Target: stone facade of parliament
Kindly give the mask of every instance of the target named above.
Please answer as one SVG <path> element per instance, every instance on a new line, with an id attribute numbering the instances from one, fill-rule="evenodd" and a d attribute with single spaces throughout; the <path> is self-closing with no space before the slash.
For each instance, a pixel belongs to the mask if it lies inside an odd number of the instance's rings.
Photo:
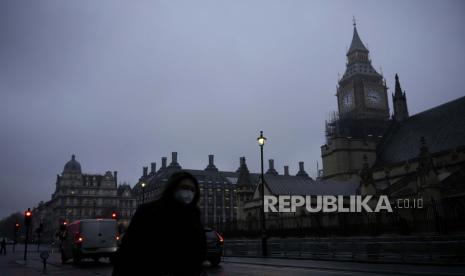
<path id="1" fill-rule="evenodd" d="M 354 181 L 359 182 L 359 194 L 388 195 L 391 200 L 402 199 L 415 199 L 422 198 L 426 204 L 424 210 L 395 210 L 395 219 L 407 220 L 413 228 L 416 218 L 421 217 L 424 223 L 431 222 L 436 225 L 425 230 L 444 232 L 446 230 L 463 232 L 465 215 L 465 96 L 414 115 L 409 115 L 406 92 L 402 90 L 398 74 L 395 75 L 395 87 L 392 96 L 393 113 L 390 115 L 386 82 L 380 74 L 372 67 L 368 49 L 363 44 L 354 25 L 353 39 L 347 54 L 347 68 L 337 87 L 338 112 L 326 124 L 326 142 L 321 148 L 323 167 L 321 175 L 323 180 Z"/>
<path id="2" fill-rule="evenodd" d="M 323 163 L 322 179 L 345 180 L 355 179 L 360 181 L 362 193 L 386 194 L 392 197 L 422 197 L 427 201 L 458 201 L 458 208 L 463 212 L 465 189 L 465 96 L 411 116 L 408 111 L 407 97 L 400 84 L 399 77 L 395 75 L 395 88 L 392 97 L 393 113 L 390 117 L 386 81 L 373 68 L 367 50 L 354 27 L 353 39 L 347 54 L 347 69 L 337 86 L 338 114 L 326 124 L 326 144 L 321 147 Z"/>

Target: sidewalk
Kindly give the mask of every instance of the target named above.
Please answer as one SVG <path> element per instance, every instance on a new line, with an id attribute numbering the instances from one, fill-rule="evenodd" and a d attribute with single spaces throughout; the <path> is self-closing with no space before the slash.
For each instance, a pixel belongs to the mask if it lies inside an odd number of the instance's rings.
<path id="1" fill-rule="evenodd" d="M 312 269 L 327 270 L 341 272 L 355 272 L 376 273 L 380 273 L 396 275 L 415 275 L 460 276 L 465 275 L 465 266 L 452 266 L 418 265 L 392 264 L 368 263 L 341 261 L 331 261 L 317 260 L 299 259 L 277 258 L 247 257 L 224 257 L 223 260 L 226 263 L 236 263 L 283 267 L 305 268 Z"/>
<path id="2" fill-rule="evenodd" d="M 43 271 L 43 263 L 40 257 L 40 252 L 37 252 L 36 248 L 28 250 L 27 261 L 25 262 L 23 258 L 24 257 L 24 253 L 23 249 L 17 249 L 16 252 L 7 251 L 7 255 L 0 255 L 0 276 L 26 276 L 49 275 L 65 275 L 70 276 L 93 275 L 98 274 L 91 271 L 75 270 L 72 265 L 61 265 L 60 257 L 57 251 L 48 258 L 45 274 Z"/>
<path id="3" fill-rule="evenodd" d="M 23 256 L 24 252 L 16 250 L 16 253 L 8 252 L 7 251 L 7 255 L 0 255 L 0 275 L 9 276 L 14 276 L 18 275 L 25 276 L 29 276 L 42 275 L 41 270 L 41 265 L 40 270 L 36 263 L 33 256 L 32 255 L 38 252 L 33 252 L 28 250 L 28 256 L 29 258 L 27 264 L 24 263 Z"/>

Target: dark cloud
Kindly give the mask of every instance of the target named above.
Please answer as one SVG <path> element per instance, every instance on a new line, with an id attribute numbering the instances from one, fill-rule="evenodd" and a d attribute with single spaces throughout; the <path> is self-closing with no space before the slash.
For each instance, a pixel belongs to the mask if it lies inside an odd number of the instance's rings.
<path id="1" fill-rule="evenodd" d="M 336 109 L 335 89 L 338 72 L 342 74 L 345 66 L 345 51 L 352 36 L 352 15 L 357 16 L 359 33 L 370 49 L 375 69 L 381 66 L 389 86 L 393 87 L 394 75 L 397 71 L 407 95 L 411 112 L 415 113 L 463 95 L 463 79 L 465 23 L 464 4 L 460 1 L 157 1 L 11 1 L 0 3 L 0 147 L 0 216 L 35 205 L 39 200 L 48 200 L 54 188 L 55 174 L 60 173 L 65 162 L 75 153 L 85 172 L 98 173 L 108 170 L 119 170 L 120 180 L 134 184 L 141 172 L 140 167 L 178 150 L 181 165 L 188 168 L 205 168 L 209 153 L 215 153 L 217 166 L 224 170 L 236 170 L 240 156 L 246 156 L 251 170 L 258 171 L 259 155 L 255 139 L 261 129 L 270 138 L 266 148 L 266 158 L 273 158 L 280 172 L 284 164 L 289 164 L 293 173 L 297 172 L 297 161 L 304 161 L 311 175 L 315 175 L 316 163 L 320 158 L 319 148 L 324 142 L 324 122 L 330 111 Z"/>

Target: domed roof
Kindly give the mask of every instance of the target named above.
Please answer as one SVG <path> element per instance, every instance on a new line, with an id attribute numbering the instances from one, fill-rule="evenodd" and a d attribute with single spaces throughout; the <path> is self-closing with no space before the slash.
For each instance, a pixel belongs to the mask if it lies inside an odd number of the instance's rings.
<path id="1" fill-rule="evenodd" d="M 73 153 L 71 160 L 69 161 L 65 164 L 63 172 L 74 173 L 81 173 L 81 167 L 80 163 L 75 160 L 75 156 Z"/>

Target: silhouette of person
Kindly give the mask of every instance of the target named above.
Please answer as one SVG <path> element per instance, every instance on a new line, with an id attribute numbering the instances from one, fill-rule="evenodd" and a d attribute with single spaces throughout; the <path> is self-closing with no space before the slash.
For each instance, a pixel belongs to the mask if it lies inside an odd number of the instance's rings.
<path id="1" fill-rule="evenodd" d="M 6 242 L 5 238 L 3 238 L 0 244 L 0 254 L 5 254 L 6 256 Z"/>
<path id="2" fill-rule="evenodd" d="M 200 192 L 197 179 L 188 172 L 180 171 L 172 174 L 168 180 L 161 196 L 158 200 L 141 205 L 134 215 L 122 239 L 120 247 L 115 257 L 113 276 L 128 275 L 201 275 L 203 271 L 202 263 L 206 258 L 206 236 L 200 217 L 200 211 L 197 205 Z"/>

